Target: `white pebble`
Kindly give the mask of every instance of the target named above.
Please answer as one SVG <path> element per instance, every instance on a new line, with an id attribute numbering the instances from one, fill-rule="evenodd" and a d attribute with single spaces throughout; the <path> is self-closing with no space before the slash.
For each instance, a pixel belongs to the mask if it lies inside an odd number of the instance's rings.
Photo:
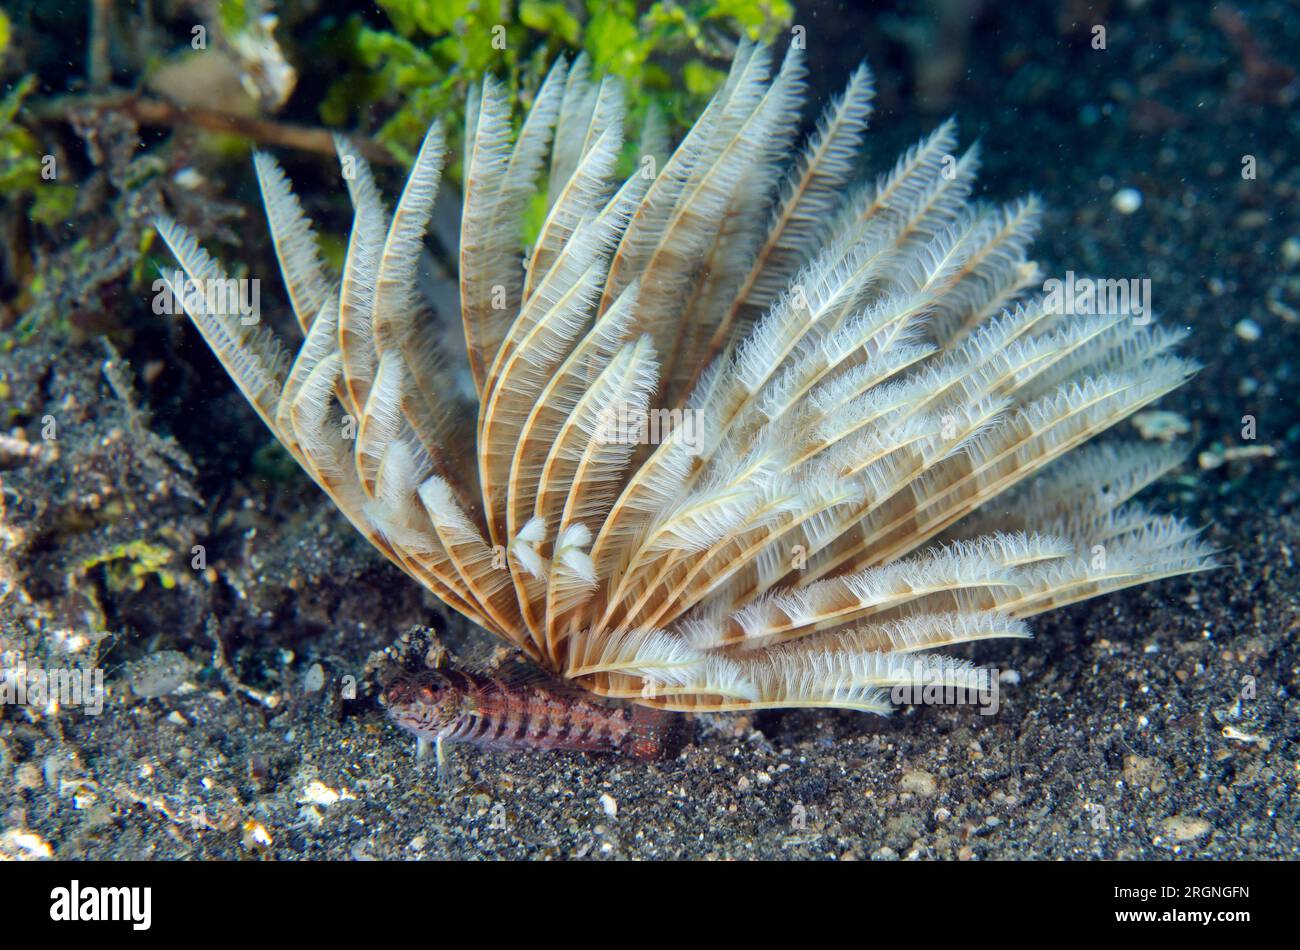
<path id="1" fill-rule="evenodd" d="M 1258 340 L 1262 334 L 1260 326 L 1253 320 L 1247 318 L 1238 322 L 1234 329 L 1237 336 L 1244 341 L 1249 342 L 1254 342 Z"/>
<path id="2" fill-rule="evenodd" d="M 354 795 L 345 789 L 340 792 L 326 785 L 318 780 L 313 780 L 305 786 L 302 797 L 298 798 L 298 803 L 303 804 L 330 806 L 344 799 L 354 799 Z"/>
<path id="3" fill-rule="evenodd" d="M 303 690 L 307 693 L 315 693 L 320 691 L 325 685 L 325 673 L 321 664 L 317 663 L 311 666 L 304 677 L 303 684 Z"/>
<path id="4" fill-rule="evenodd" d="M 198 187 L 204 183 L 204 177 L 194 169 L 190 167 L 185 167 L 176 172 L 172 180 L 179 186 L 187 190 L 192 190 Z"/>
<path id="5" fill-rule="evenodd" d="M 1294 266 L 1300 262 L 1300 237 L 1293 236 L 1287 238 L 1282 245 L 1282 253 L 1284 261 L 1288 266 Z"/>
<path id="6" fill-rule="evenodd" d="M 1140 209 L 1143 203 L 1143 198 L 1141 192 L 1134 188 L 1129 187 L 1117 191 L 1112 198 L 1112 205 L 1120 214 L 1129 215 Z"/>
<path id="7" fill-rule="evenodd" d="M 30 831 L 14 829 L 8 829 L 0 840 L 0 848 L 13 854 L 31 859 L 53 858 L 53 851 L 49 844 L 37 834 Z"/>
<path id="8" fill-rule="evenodd" d="M 617 801 L 607 793 L 602 793 L 600 797 L 600 802 L 604 812 L 610 818 L 616 818 L 618 811 Z"/>

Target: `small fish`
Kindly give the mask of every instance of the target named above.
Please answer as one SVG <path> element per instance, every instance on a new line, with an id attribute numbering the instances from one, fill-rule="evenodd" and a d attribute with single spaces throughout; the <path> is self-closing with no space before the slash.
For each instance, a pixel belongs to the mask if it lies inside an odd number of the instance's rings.
<path id="1" fill-rule="evenodd" d="M 398 679 L 386 688 L 381 699 L 389 717 L 398 725 L 425 740 L 435 741 L 440 770 L 444 762 L 444 744 L 465 743 L 488 749 L 564 750 L 628 754 L 640 760 L 665 757 L 674 718 L 671 713 L 642 707 L 622 708 L 608 707 L 531 684 L 516 683 L 502 677 L 450 670 L 428 670 Z"/>

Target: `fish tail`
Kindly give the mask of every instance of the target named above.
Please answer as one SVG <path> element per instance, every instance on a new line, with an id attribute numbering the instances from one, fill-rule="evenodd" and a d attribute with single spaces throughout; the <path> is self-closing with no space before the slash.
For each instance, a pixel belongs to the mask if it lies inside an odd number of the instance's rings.
<path id="1" fill-rule="evenodd" d="M 672 756 L 680 748 L 682 736 L 681 717 L 670 711 L 640 706 L 634 706 L 631 715 L 631 729 L 627 748 L 630 755 L 639 760 L 663 759 Z"/>

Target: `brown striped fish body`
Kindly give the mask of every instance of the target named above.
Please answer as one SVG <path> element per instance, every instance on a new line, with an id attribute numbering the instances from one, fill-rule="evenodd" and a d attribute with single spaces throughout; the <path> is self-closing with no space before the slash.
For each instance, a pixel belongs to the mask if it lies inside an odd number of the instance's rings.
<path id="1" fill-rule="evenodd" d="M 628 754 L 641 760 L 663 757 L 670 716 L 660 711 L 636 707 L 630 709 L 608 707 L 537 686 L 515 683 L 499 678 L 465 671 L 428 671 L 398 680 L 385 689 L 383 701 L 393 722 L 422 738 L 436 742 L 441 750 L 443 743 L 467 743 L 486 749 L 563 750 Z"/>

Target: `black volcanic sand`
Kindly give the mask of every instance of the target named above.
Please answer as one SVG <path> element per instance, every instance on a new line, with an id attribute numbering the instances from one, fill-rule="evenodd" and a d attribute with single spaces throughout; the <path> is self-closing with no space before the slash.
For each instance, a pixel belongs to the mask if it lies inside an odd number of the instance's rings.
<path id="1" fill-rule="evenodd" d="M 1005 672 L 996 716 L 956 707 L 915 708 L 884 718 L 833 711 L 795 711 L 711 718 L 676 759 L 655 764 L 572 754 L 507 754 L 458 749 L 445 791 L 413 742 L 386 722 L 374 699 L 389 645 L 413 622 L 427 622 L 459 657 L 482 663 L 492 647 L 377 559 L 302 478 L 252 477 L 252 450 L 266 442 L 252 413 L 224 388 L 207 395 L 225 427 L 204 431 L 142 385 L 158 433 L 173 433 L 195 462 L 205 507 L 184 509 L 205 522 L 190 534 L 214 537 L 214 576 L 166 590 L 155 582 L 103 606 L 121 636 L 105 660 L 111 696 L 103 716 L 0 714 L 0 853 L 76 857 L 418 858 L 422 857 L 957 858 L 1294 858 L 1300 855 L 1296 636 L 1300 629 L 1296 382 L 1300 255 L 1296 88 L 1281 88 L 1267 59 L 1295 61 L 1300 9 L 1280 1 L 1242 7 L 1254 47 L 1206 4 L 1066 4 L 1078 17 L 998 3 L 979 14 L 956 83 L 918 104 L 919 71 L 906 38 L 926 35 L 927 20 L 888 6 L 876 13 L 822 9 L 804 14 L 813 61 L 818 95 L 828 95 L 862 52 L 871 57 L 882 87 L 871 152 L 876 171 L 950 110 L 962 115 L 964 142 L 979 136 L 985 161 L 982 195 L 1005 200 L 1033 189 L 1049 207 L 1037 253 L 1046 270 L 1150 279 L 1161 319 L 1191 330 L 1183 349 L 1206 368 L 1159 406 L 1187 418 L 1192 459 L 1148 495 L 1155 504 L 1187 513 L 1223 553 L 1219 571 L 1138 588 L 1036 619 L 1033 641 L 982 645 L 970 655 Z M 18 399 L 58 401 L 62 386 L 94 388 L 103 351 L 92 345 L 35 357 L 21 350 L 0 357 Z M 76 443 L 48 469 L 4 473 L 10 520 L 71 483 Z M 192 665 L 180 690 L 144 699 L 129 688 L 157 681 L 139 659 L 160 650 L 180 651 Z M 1196 455 L 1238 445 L 1245 414 L 1274 454 L 1201 469 Z M 234 689 L 214 665 L 206 618 L 216 615 L 234 670 L 255 695 Z M 1141 193 L 1141 207 L 1123 215 L 1112 199 L 1126 187 Z M 1107 24 L 1107 50 L 1088 48 L 1092 23 Z M 8 599 L 4 623 L 20 623 L 27 608 Z M 1242 156 L 1256 156 L 1258 177 L 1242 179 Z M 358 681 L 357 699 L 340 699 L 346 676 Z M 47 585 L 28 577 L 36 601 Z"/>

